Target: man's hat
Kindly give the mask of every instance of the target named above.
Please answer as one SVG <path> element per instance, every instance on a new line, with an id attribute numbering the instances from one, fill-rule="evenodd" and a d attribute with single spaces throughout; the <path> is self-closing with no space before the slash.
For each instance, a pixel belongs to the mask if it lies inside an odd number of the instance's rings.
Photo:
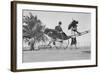
<path id="1" fill-rule="evenodd" d="M 78 24 L 78 21 L 74 20 L 73 22 L 76 24 Z"/>
<path id="2" fill-rule="evenodd" d="M 62 23 L 60 20 L 59 22 L 60 26 Z"/>
<path id="3" fill-rule="evenodd" d="M 78 22 L 79 21 L 74 20 L 69 24 L 68 29 L 68 30 L 72 28 L 71 27 L 77 26 Z"/>

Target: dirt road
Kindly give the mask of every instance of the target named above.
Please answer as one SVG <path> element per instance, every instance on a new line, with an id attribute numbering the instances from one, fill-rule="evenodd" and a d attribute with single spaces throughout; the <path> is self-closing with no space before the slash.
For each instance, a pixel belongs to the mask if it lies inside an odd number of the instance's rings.
<path id="1" fill-rule="evenodd" d="M 69 49 L 71 48 L 65 49 L 54 49 L 56 48 L 48 49 L 41 49 L 37 51 L 36 50 L 34 51 L 23 51 L 23 55 L 22 53 L 23 57 L 23 61 L 24 63 L 27 62 L 37 62 L 52 61 L 62 61 L 67 60 L 65 61 L 70 60 L 77 60 L 90 59 L 91 58 L 90 55 L 91 57 L 91 52 L 89 47 L 81 47 L 77 49 Z"/>

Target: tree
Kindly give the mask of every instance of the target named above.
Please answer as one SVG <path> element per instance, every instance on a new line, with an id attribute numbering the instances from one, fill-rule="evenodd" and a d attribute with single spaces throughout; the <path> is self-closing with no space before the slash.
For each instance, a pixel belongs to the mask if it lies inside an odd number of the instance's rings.
<path id="1" fill-rule="evenodd" d="M 43 41 L 44 43 L 47 39 L 48 40 L 43 31 L 42 30 L 44 26 L 44 24 L 43 26 L 41 20 L 38 19 L 37 16 L 33 16 L 32 13 L 29 13 L 29 16 L 23 16 L 23 23 L 27 24 L 28 25 L 23 25 L 23 37 L 30 38 L 31 39 L 30 43 L 30 47 L 32 47 L 29 49 L 34 50 L 34 44 L 37 42 Z"/>

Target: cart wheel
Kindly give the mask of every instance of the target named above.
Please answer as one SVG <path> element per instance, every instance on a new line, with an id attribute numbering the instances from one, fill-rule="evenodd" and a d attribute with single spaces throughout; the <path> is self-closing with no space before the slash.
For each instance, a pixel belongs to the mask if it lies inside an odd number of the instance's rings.
<path id="1" fill-rule="evenodd" d="M 64 48 L 62 49 L 67 49 L 69 45 L 69 40 L 65 40 L 61 42 L 60 43 L 59 41 L 60 45 L 56 45 L 54 46 L 58 49 Z"/>
<path id="2" fill-rule="evenodd" d="M 63 44 L 65 48 L 63 49 L 67 49 L 69 45 L 69 40 L 65 40 Z"/>

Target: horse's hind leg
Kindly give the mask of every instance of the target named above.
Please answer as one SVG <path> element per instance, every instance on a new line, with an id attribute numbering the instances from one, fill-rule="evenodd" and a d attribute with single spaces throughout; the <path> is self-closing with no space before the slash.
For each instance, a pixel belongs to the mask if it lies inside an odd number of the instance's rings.
<path id="1" fill-rule="evenodd" d="M 78 49 L 77 44 L 75 44 L 75 48 Z"/>
<path id="2" fill-rule="evenodd" d="M 56 45 L 55 41 L 53 41 L 53 45 Z"/>
<path id="3" fill-rule="evenodd" d="M 50 45 L 52 42 L 51 40 L 47 46 L 50 46 L 51 49 L 53 47 Z"/>

